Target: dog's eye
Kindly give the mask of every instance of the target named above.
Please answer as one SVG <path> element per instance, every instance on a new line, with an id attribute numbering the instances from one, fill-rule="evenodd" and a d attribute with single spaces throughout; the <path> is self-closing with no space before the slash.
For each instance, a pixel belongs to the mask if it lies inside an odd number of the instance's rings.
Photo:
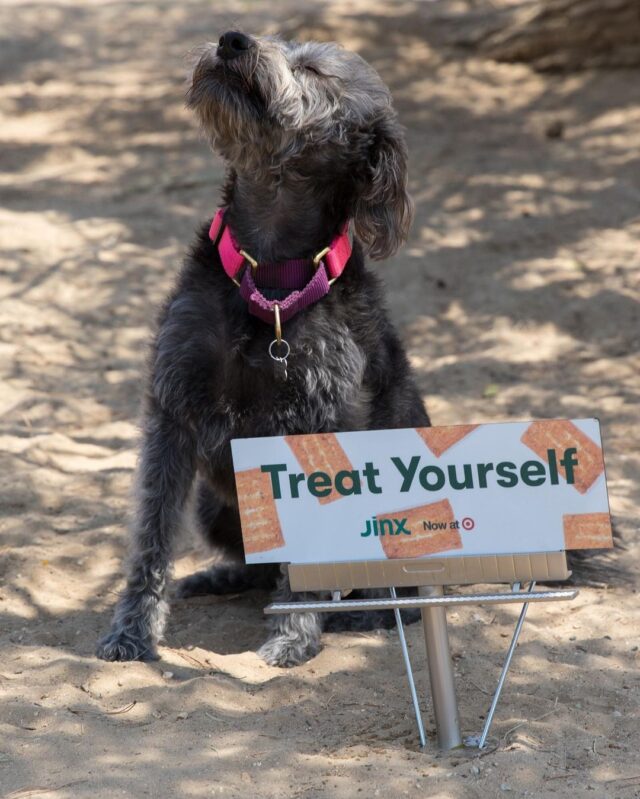
<path id="1" fill-rule="evenodd" d="M 314 74 L 317 76 L 321 76 L 321 73 L 314 67 L 310 65 L 306 64 L 298 64 L 293 67 L 294 71 L 303 70 Z"/>

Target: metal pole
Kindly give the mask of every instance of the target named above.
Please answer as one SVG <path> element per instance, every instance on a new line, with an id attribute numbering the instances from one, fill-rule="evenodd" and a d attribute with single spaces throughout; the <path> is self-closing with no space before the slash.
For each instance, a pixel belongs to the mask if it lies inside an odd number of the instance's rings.
<path id="1" fill-rule="evenodd" d="M 435 720 L 436 724 L 438 745 L 441 749 L 448 750 L 463 746 L 460 730 L 453 669 L 450 653 L 445 607 L 441 606 L 422 608 L 422 615 Z M 444 590 L 442 586 L 419 587 L 419 595 L 424 596 L 443 596 Z"/>
<path id="2" fill-rule="evenodd" d="M 484 727 L 478 745 L 479 750 L 484 748 L 485 744 L 493 719 L 496 709 L 517 644 L 526 615 L 529 603 L 525 602 L 522 607 L 511 642 L 494 695 L 492 703 L 485 722 Z M 535 587 L 535 581 L 532 581 L 526 593 L 532 592 Z"/>
<path id="3" fill-rule="evenodd" d="M 418 728 L 421 746 L 423 749 L 426 745 L 426 737 L 417 695 L 413 673 L 408 651 L 400 609 L 396 608 L 394 610 L 396 623 L 409 684 L 414 711 Z M 393 599 L 397 598 L 395 587 L 391 587 L 390 592 Z"/>

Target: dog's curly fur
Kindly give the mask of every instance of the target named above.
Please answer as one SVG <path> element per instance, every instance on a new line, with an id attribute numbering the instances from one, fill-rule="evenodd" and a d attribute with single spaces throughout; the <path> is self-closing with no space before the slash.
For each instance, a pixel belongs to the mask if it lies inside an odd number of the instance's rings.
<path id="1" fill-rule="evenodd" d="M 105 660 L 154 659 L 167 613 L 167 578 L 185 504 L 197 476 L 197 514 L 202 532 L 229 562 L 184 580 L 177 594 L 218 593 L 278 582 L 278 599 L 293 599 L 285 574 L 273 567 L 244 566 L 230 445 L 232 438 L 429 425 L 429 421 L 400 342 L 385 309 L 378 280 L 365 266 L 365 252 L 376 259 L 393 253 L 406 236 L 412 209 L 406 189 L 406 149 L 388 91 L 374 70 L 358 56 L 331 44 L 300 44 L 234 34 L 236 53 L 211 44 L 203 48 L 193 72 L 188 99 L 214 149 L 226 159 L 229 169 L 223 195 L 227 221 L 242 247 L 262 262 L 311 257 L 334 237 L 348 218 L 356 235 L 352 257 L 328 295 L 287 322 L 285 334 L 291 348 L 287 380 L 277 379 L 266 351 L 274 333 L 268 325 L 248 314 L 246 305 L 225 273 L 205 224 L 197 237 L 173 291 L 162 310 L 152 350 L 144 411 L 142 448 L 137 480 L 137 509 L 126 588 L 116 608 L 111 631 L 98 645 L 97 655 Z M 321 624 L 316 614 L 295 614 L 275 618 L 270 637 L 259 652 L 268 663 L 285 666 L 301 663 L 319 651 Z"/>

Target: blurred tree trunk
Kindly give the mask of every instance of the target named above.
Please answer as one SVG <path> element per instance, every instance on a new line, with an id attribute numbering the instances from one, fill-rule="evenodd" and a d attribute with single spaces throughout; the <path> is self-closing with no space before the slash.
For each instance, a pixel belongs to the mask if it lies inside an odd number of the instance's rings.
<path id="1" fill-rule="evenodd" d="M 485 55 L 500 61 L 520 61 L 530 63 L 534 68 L 544 71 L 564 71 L 592 67 L 631 67 L 640 65 L 640 0 L 539 0 L 518 12 L 507 27 L 488 36 L 481 45 Z"/>

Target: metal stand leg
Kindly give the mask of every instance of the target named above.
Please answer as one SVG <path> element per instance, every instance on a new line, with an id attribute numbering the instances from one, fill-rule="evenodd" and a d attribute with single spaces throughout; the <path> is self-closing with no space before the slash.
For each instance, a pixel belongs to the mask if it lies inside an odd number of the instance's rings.
<path id="1" fill-rule="evenodd" d="M 442 749 L 447 750 L 462 746 L 452 662 L 450 654 L 445 607 L 426 607 L 421 610 L 424 629 L 432 698 L 437 732 L 438 746 Z M 419 587 L 419 595 L 424 596 L 442 596 L 445 590 L 440 586 Z"/>
<path id="2" fill-rule="evenodd" d="M 407 675 L 420 739 L 421 747 L 426 747 L 426 737 L 417 695 L 413 673 L 408 651 L 400 609 L 395 608 L 394 613 Z M 395 587 L 391 587 L 390 592 L 393 599 L 397 598 Z"/>
<path id="3" fill-rule="evenodd" d="M 529 603 L 525 602 L 522 607 L 502 670 L 486 720 L 479 741 L 475 736 L 467 742 L 470 745 L 477 745 L 479 749 L 484 748 L 490 729 L 496 709 L 518 641 L 526 615 Z M 534 589 L 536 584 L 534 580 L 529 586 L 526 593 L 531 593 Z M 515 592 L 519 592 L 520 584 L 516 583 L 511 589 Z"/>

